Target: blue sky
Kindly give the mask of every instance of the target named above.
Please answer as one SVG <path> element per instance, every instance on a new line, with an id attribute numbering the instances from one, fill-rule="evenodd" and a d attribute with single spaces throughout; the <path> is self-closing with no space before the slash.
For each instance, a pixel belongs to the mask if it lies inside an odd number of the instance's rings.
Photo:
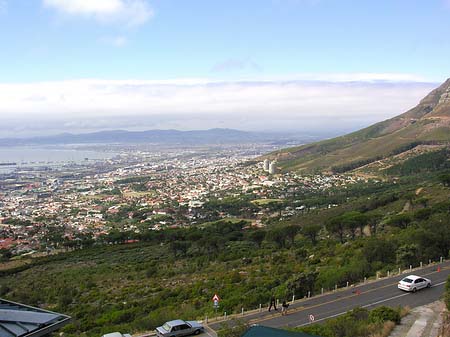
<path id="1" fill-rule="evenodd" d="M 283 129 L 298 117 L 315 117 L 306 115 L 301 102 L 293 106 L 291 95 L 283 102 L 283 82 L 297 82 L 302 96 L 322 86 L 325 95 L 331 83 L 353 98 L 367 94 L 366 103 L 355 106 L 355 100 L 349 99 L 350 108 L 337 101 L 336 115 L 357 108 L 354 116 L 360 122 L 347 124 L 351 128 L 392 116 L 413 105 L 430 89 L 450 76 L 450 0 L 388 0 L 370 1 L 304 0 L 230 0 L 224 1 L 176 0 L 0 0 L 0 85 L 8 93 L 0 97 L 4 103 L 0 110 L 0 119 L 6 122 L 14 113 L 18 125 L 22 119 L 58 118 L 62 124 L 47 132 L 55 132 L 60 129 L 86 130 L 74 116 L 86 119 L 133 116 L 148 117 L 150 121 L 146 127 L 182 127 L 190 114 L 206 114 L 210 122 L 198 127 L 236 127 L 243 124 L 219 121 L 236 110 L 240 113 L 257 98 L 261 83 L 272 83 L 278 108 L 291 116 L 276 128 Z M 242 91 L 241 88 L 228 91 L 234 84 L 253 91 L 246 97 L 239 98 L 241 106 L 230 105 L 230 96 Z M 94 108 L 81 104 L 87 93 L 72 89 L 88 85 Z M 379 100 L 374 91 L 386 99 L 378 114 L 367 106 Z M 263 106 L 250 109 L 247 119 L 251 120 L 259 110 L 262 115 L 272 115 L 274 110 L 265 111 Z M 108 87 L 114 104 L 109 105 L 98 99 Z M 125 108 L 132 99 L 142 103 L 131 110 Z M 204 96 L 217 95 L 217 103 L 205 102 Z M 348 83 L 361 83 L 354 92 L 350 93 Z M 183 98 L 192 97 L 187 108 L 183 110 Z M 387 91 L 385 83 L 395 84 L 396 91 Z M 248 125 L 247 129 L 264 129 L 262 124 Z M 33 131 L 22 126 L 16 133 Z M 307 101 L 315 99 L 320 103 L 322 96 L 315 95 Z M 167 104 L 164 99 L 180 102 L 176 105 Z M 390 92 L 405 96 L 403 100 L 394 97 Z M 56 97 L 53 93 L 53 86 L 61 89 Z M 98 128 L 113 128 L 117 125 L 105 125 Z M 310 104 L 307 111 L 314 111 L 314 104 Z M 314 82 L 311 88 L 305 85 Z"/>

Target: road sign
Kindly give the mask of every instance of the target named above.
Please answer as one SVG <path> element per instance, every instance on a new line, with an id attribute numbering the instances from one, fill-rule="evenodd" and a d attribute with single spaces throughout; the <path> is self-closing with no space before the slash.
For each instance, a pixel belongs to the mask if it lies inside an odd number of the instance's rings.
<path id="1" fill-rule="evenodd" d="M 219 306 L 220 297 L 216 294 L 215 293 L 212 299 L 213 303 L 213 306 L 216 311 L 217 310 Z"/>
<path id="2" fill-rule="evenodd" d="M 314 322 L 315 318 L 314 315 L 310 314 L 309 317 L 310 322 Z"/>

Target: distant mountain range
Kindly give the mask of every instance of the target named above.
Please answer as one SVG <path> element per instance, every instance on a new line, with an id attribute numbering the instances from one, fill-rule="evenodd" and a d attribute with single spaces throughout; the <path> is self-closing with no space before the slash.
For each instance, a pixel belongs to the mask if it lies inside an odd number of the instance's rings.
<path id="1" fill-rule="evenodd" d="M 0 146 L 53 145 L 82 144 L 178 144 L 194 145 L 215 144 L 258 143 L 265 142 L 283 144 L 305 142 L 315 140 L 306 136 L 278 133 L 251 132 L 229 129 L 217 129 L 187 131 L 167 130 L 129 131 L 121 130 L 105 131 L 82 134 L 75 134 L 65 133 L 57 135 L 49 136 L 26 138 L 6 138 L 0 139 Z"/>
<path id="2" fill-rule="evenodd" d="M 384 169 L 402 160 L 422 154 L 427 151 L 436 151 L 444 147 L 448 148 L 450 144 L 450 78 L 446 82 L 426 96 L 416 107 L 400 115 L 358 131 L 342 136 L 327 140 L 278 151 L 266 156 L 272 159 L 277 159 L 280 167 L 286 170 L 292 170 L 308 172 L 316 171 L 343 172 L 363 169 L 368 167 L 375 170 Z"/>

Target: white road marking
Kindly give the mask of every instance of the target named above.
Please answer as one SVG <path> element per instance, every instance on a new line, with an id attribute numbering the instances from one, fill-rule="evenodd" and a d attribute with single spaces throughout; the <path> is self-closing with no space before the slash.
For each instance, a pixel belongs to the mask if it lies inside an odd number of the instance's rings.
<path id="1" fill-rule="evenodd" d="M 399 298 L 405 296 L 413 294 L 408 292 L 403 294 L 402 294 L 386 299 L 375 302 L 362 306 L 362 308 L 364 308 L 379 304 L 393 299 Z M 343 312 L 328 316 L 323 318 L 317 319 L 313 322 L 316 323 L 322 321 L 339 316 L 344 314 L 348 312 L 349 311 L 344 311 L 346 312 Z M 435 287 L 445 284 L 448 281 L 445 281 L 432 285 L 432 288 Z M 295 327 L 300 327 L 304 326 L 312 324 L 310 323 L 312 322 L 308 322 L 297 326 Z"/>
<path id="2" fill-rule="evenodd" d="M 375 302 L 367 304 L 361 307 L 364 308 L 365 308 L 382 303 L 390 300 L 398 298 L 412 294 L 407 292 L 407 293 L 402 294 L 389 298 Z"/>

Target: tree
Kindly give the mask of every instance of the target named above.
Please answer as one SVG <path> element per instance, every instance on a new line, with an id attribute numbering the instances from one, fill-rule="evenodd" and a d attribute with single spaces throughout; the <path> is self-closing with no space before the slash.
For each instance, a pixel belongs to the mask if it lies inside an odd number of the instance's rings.
<path id="1" fill-rule="evenodd" d="M 397 263 L 403 266 L 407 266 L 416 264 L 417 262 L 418 253 L 418 249 L 417 245 L 413 244 L 407 244 L 399 247 L 396 252 L 397 258 Z"/>
<path id="2" fill-rule="evenodd" d="M 282 210 L 283 210 L 285 206 L 283 202 L 279 201 L 275 201 L 277 202 L 270 202 L 267 206 L 273 211 L 278 212 L 278 217 L 280 217 L 281 219 L 282 214 Z"/>
<path id="3" fill-rule="evenodd" d="M 381 262 L 384 264 L 394 263 L 396 258 L 395 251 L 395 244 L 391 241 L 386 240 L 382 239 L 372 238 L 368 238 L 365 242 L 363 249 L 363 254 L 366 258 L 369 263 L 377 262 Z"/>
<path id="4" fill-rule="evenodd" d="M 353 239 L 355 238 L 356 234 L 356 230 L 358 227 L 360 231 L 360 235 L 363 236 L 363 230 L 366 225 L 367 225 L 368 221 L 368 217 L 364 214 L 361 213 L 357 211 L 350 211 L 352 212 L 347 212 L 342 215 L 341 217 L 342 221 L 344 224 L 345 228 L 349 230 Z"/>
<path id="5" fill-rule="evenodd" d="M 285 247 L 285 234 L 281 228 L 274 228 L 266 232 L 266 237 L 264 238 L 268 241 L 275 243 L 275 245 L 279 248 Z"/>
<path id="6" fill-rule="evenodd" d="M 266 236 L 266 232 L 262 230 L 254 230 L 256 231 L 252 231 L 249 235 L 250 240 L 252 241 L 260 248 L 263 241 Z"/>
<path id="7" fill-rule="evenodd" d="M 295 294 L 296 297 L 302 297 L 308 294 L 308 292 L 314 290 L 315 283 L 317 276 L 317 272 L 305 272 L 293 276 L 287 283 L 287 288 L 290 294 Z"/>
<path id="8" fill-rule="evenodd" d="M 391 226 L 398 227 L 402 229 L 404 229 L 408 227 L 412 220 L 410 215 L 409 214 L 401 213 L 403 214 L 399 214 L 395 215 L 388 220 L 387 224 Z"/>
<path id="9" fill-rule="evenodd" d="M 186 241 L 182 241 L 174 240 L 176 241 L 171 241 L 169 246 L 175 256 L 178 256 L 185 257 L 190 246 L 190 242 Z"/>
<path id="10" fill-rule="evenodd" d="M 375 213 L 375 214 L 368 215 L 367 223 L 370 227 L 370 230 L 372 235 L 376 235 L 380 219 L 382 219 L 383 215 L 379 213 Z"/>
<path id="11" fill-rule="evenodd" d="M 294 245 L 295 238 L 299 231 L 300 231 L 300 227 L 297 225 L 289 225 L 284 227 L 283 226 L 282 231 L 284 236 L 284 240 L 288 239 L 292 247 L 293 243 Z"/>
<path id="12" fill-rule="evenodd" d="M 326 225 L 326 229 L 331 233 L 337 235 L 341 243 L 344 243 L 344 229 L 345 231 L 344 223 L 342 220 L 341 216 L 331 218 Z"/>
<path id="13" fill-rule="evenodd" d="M 364 236 L 364 227 L 370 223 L 370 217 L 365 214 L 364 214 L 357 212 L 360 213 L 356 215 L 354 220 L 357 222 L 360 232 L 360 237 Z"/>
<path id="14" fill-rule="evenodd" d="M 322 227 L 320 226 L 322 225 L 314 224 L 310 224 L 303 226 L 301 231 L 304 236 L 308 237 L 311 241 L 313 245 L 316 245 L 317 241 L 317 237 Z"/>

